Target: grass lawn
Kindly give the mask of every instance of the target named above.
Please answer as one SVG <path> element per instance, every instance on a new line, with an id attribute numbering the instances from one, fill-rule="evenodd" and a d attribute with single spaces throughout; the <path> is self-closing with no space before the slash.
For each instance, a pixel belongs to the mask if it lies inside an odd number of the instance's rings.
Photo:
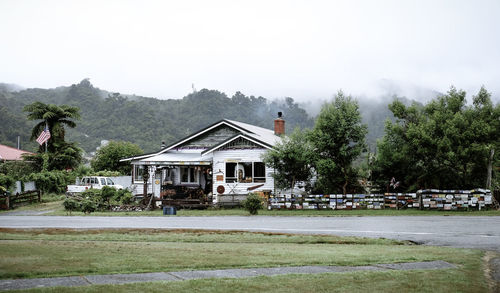
<path id="1" fill-rule="evenodd" d="M 148 230 L 76 230 L 54 229 L 31 230 L 0 229 L 0 278 L 28 278 L 78 275 L 215 269 L 315 265 L 347 265 L 352 266 L 404 262 L 442 260 L 455 264 L 459 268 L 434 271 L 407 271 L 363 272 L 311 275 L 293 275 L 239 279 L 213 279 L 173 282 L 99 286 L 95 285 L 81 288 L 35 289 L 27 291 L 74 292 L 158 292 L 163 291 L 190 292 L 194 291 L 207 292 L 330 292 L 334 291 L 423 292 L 484 292 L 488 289 L 483 271 L 483 252 L 477 250 L 422 246 L 386 239 L 369 239 L 350 237 L 234 232 Z"/>

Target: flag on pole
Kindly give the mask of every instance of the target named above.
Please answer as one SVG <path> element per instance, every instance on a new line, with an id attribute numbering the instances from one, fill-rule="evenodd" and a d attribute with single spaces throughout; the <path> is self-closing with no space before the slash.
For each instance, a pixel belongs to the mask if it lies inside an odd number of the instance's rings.
<path id="1" fill-rule="evenodd" d="M 49 130 L 47 126 L 46 126 L 44 130 L 39 136 L 36 140 L 40 145 L 41 145 L 50 139 L 51 135 Z"/>

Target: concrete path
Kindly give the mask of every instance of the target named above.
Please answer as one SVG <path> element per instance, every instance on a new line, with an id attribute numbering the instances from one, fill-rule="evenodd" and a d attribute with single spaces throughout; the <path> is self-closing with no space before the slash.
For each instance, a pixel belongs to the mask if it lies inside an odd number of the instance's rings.
<path id="1" fill-rule="evenodd" d="M 177 281 L 212 278 L 241 278 L 263 276 L 271 276 L 289 274 L 307 274 L 334 273 L 358 271 L 410 270 L 456 269 L 455 265 L 442 261 L 433 261 L 431 262 L 422 262 L 387 264 L 380 264 L 368 266 L 309 266 L 242 269 L 211 270 L 195 271 L 165 272 L 132 274 L 96 275 L 50 278 L 0 280 L 0 290 L 8 290 L 63 286 L 68 287 L 109 284 L 122 284 L 142 282 L 169 281 Z"/>
<path id="2" fill-rule="evenodd" d="M 410 240 L 421 244 L 500 251 L 500 216 L 399 216 L 389 217 L 385 216 L 369 217 L 303 217 L 241 216 L 187 217 L 168 216 L 160 217 L 132 217 L 62 216 L 6 216 L 0 216 L 0 228 L 61 228 L 84 229 L 127 228 L 184 229 L 232 230 L 312 234 L 323 234 L 343 236 L 352 236 L 376 238 L 386 238 L 400 240 Z"/>

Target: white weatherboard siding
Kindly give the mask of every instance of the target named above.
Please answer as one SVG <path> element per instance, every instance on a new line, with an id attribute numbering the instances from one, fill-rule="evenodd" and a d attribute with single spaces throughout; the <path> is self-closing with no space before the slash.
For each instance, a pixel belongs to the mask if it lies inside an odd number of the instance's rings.
<path id="1" fill-rule="evenodd" d="M 265 149 L 247 149 L 245 150 L 233 150 L 215 151 L 213 154 L 213 195 L 217 194 L 217 187 L 223 185 L 225 190 L 224 194 L 248 194 L 249 192 L 247 188 L 262 184 L 264 185 L 252 191 L 270 190 L 274 192 L 274 179 L 272 176 L 274 169 L 266 167 L 266 183 L 240 183 L 236 182 L 232 183 L 226 183 L 226 177 L 225 162 L 262 162 L 261 156 L 268 151 Z M 217 181 L 216 177 L 219 171 L 223 172 L 223 181 Z"/>

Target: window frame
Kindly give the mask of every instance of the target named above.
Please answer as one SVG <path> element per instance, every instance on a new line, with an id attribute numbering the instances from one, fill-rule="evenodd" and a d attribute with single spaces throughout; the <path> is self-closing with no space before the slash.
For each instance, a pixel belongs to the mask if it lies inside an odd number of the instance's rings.
<path id="1" fill-rule="evenodd" d="M 134 182 L 143 182 L 144 180 L 143 173 L 144 175 L 144 167 L 141 165 L 134 165 L 134 169 L 133 174 L 134 172 L 133 179 L 134 177 Z M 141 170 L 141 172 L 138 171 Z"/>
<path id="2" fill-rule="evenodd" d="M 180 173 L 179 180 L 180 184 L 200 184 L 199 172 L 195 167 L 187 166 L 181 166 L 179 172 Z M 183 172 L 187 172 L 187 180 L 189 181 L 183 181 Z M 194 179 L 196 180 L 192 181 L 192 174 L 195 178 Z M 187 171 L 182 171 L 185 170 Z"/>
<path id="3" fill-rule="evenodd" d="M 225 162 L 225 183 L 246 183 L 244 184 L 253 183 L 265 183 L 267 180 L 265 166 L 264 162 L 256 161 L 242 161 L 240 162 Z M 264 170 L 264 176 L 255 177 L 255 163 L 259 163 L 263 164 Z M 245 176 L 240 181 L 237 173 L 239 169 L 245 170 Z M 235 165 L 234 169 L 233 174 L 230 174 L 229 170 L 234 168 L 228 168 L 228 164 L 233 164 Z M 251 168 L 251 172 L 247 172 L 249 167 Z M 249 175 L 246 173 L 252 173 Z M 249 178 L 251 179 L 244 179 Z"/>

